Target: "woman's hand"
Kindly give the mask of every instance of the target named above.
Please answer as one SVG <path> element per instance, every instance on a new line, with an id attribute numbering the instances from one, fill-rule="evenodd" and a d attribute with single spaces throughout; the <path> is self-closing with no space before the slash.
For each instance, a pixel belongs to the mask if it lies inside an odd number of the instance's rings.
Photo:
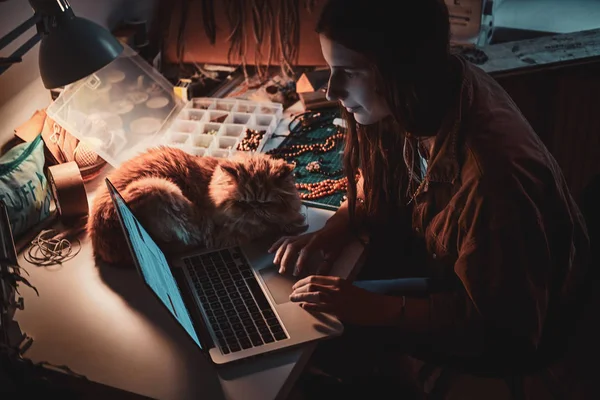
<path id="1" fill-rule="evenodd" d="M 395 324 L 402 311 L 402 298 L 374 293 L 355 286 L 347 280 L 333 276 L 311 275 L 296 282 L 293 287 L 293 291 L 290 297 L 291 301 L 300 303 L 301 307 L 308 311 L 317 311 L 331 313 L 344 322 L 359 325 L 375 325 L 382 326 Z"/>
<path id="2" fill-rule="evenodd" d="M 269 250 L 270 253 L 276 252 L 273 263 L 280 266 L 279 272 L 283 274 L 290 271 L 296 276 L 306 273 L 328 274 L 333 263 L 339 256 L 345 245 L 349 243 L 351 236 L 347 229 L 343 229 L 339 226 L 326 226 L 317 231 L 296 236 L 284 236 L 274 243 Z M 315 265 L 311 265 L 310 271 L 307 267 L 307 262 L 315 260 L 314 255 L 318 255 Z"/>

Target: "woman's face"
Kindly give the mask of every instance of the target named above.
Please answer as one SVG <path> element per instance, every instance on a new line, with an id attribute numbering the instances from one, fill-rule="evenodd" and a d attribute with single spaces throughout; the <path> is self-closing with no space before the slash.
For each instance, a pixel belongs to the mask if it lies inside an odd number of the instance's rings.
<path id="1" fill-rule="evenodd" d="M 338 100 L 354 117 L 357 122 L 364 125 L 373 124 L 388 116 L 390 112 L 384 97 L 377 92 L 375 74 L 366 59 L 359 53 L 329 39 L 323 35 L 319 35 L 323 56 L 331 70 L 327 94 L 328 100 Z"/>

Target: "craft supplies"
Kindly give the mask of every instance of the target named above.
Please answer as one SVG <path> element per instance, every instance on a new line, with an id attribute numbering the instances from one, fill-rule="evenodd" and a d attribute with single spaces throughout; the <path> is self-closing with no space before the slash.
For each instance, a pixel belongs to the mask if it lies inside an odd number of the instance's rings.
<path id="1" fill-rule="evenodd" d="M 193 98 L 177 116 L 175 120 L 170 126 L 162 144 L 174 146 L 194 155 L 228 157 L 239 151 L 254 151 L 261 152 L 266 142 L 272 135 L 282 117 L 283 106 L 278 103 L 262 102 L 234 99 L 206 98 Z"/>

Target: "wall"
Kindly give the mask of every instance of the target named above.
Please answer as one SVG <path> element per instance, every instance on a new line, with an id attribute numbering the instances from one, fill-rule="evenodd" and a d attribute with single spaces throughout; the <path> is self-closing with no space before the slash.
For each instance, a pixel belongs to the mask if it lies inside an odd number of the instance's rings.
<path id="1" fill-rule="evenodd" d="M 497 78 L 498 82 L 506 89 L 559 164 L 573 195 L 578 201 L 583 191 L 595 177 L 600 176 L 600 163 L 597 158 L 600 153 L 600 114 L 597 109 L 600 97 L 600 61 L 578 65 L 574 65 L 532 73 L 516 74 Z"/>
<path id="2" fill-rule="evenodd" d="M 498 33 L 498 40 L 505 41 L 520 40 L 538 36 L 530 32 L 568 33 L 578 31 L 600 28 L 600 0 L 494 0 L 497 5 L 494 16 L 494 23 Z M 230 31 L 229 23 L 226 17 L 226 6 L 224 2 L 215 2 L 216 24 L 218 28 L 215 46 L 211 45 L 206 37 L 203 20 L 194 16 L 202 16 L 201 1 L 188 2 L 181 0 L 170 0 L 165 3 L 170 11 L 164 13 L 169 28 L 166 38 L 166 51 L 164 55 L 167 62 L 177 63 L 177 40 L 179 33 L 180 16 L 182 3 L 189 4 L 188 19 L 183 36 L 185 47 L 184 62 L 227 64 L 228 45 L 227 36 Z M 325 0 L 316 0 L 312 13 L 308 13 L 303 6 L 300 11 L 300 29 L 303 36 L 300 42 L 298 58 L 300 65 L 324 65 L 317 36 L 314 32 L 315 21 Z M 253 47 L 254 44 L 251 30 L 250 9 L 246 9 L 247 35 Z M 253 64 L 255 55 L 252 50 L 246 54 L 248 64 Z M 265 44 L 261 49 L 264 55 L 269 50 Z M 280 0 L 270 0 L 274 7 Z M 476 2 L 481 0 L 462 0 L 468 2 Z"/>
<path id="3" fill-rule="evenodd" d="M 165 40 L 165 61 L 175 64 L 179 63 L 178 50 L 182 12 L 187 16 L 182 36 L 184 49 L 183 62 L 188 63 L 229 64 L 228 53 L 230 46 L 229 36 L 231 32 L 231 26 L 228 17 L 228 2 L 220 1 L 214 1 L 214 10 L 216 30 L 215 45 L 211 44 L 206 34 L 202 10 L 203 2 L 199 1 L 175 0 L 167 0 L 165 4 L 165 12 L 161 13 L 166 19 L 167 30 Z M 302 66 L 325 65 L 321 52 L 318 36 L 314 31 L 316 20 L 325 1 L 319 0 L 314 3 L 310 13 L 305 6 L 305 2 L 299 2 L 298 29 L 301 38 L 298 49 L 297 64 Z M 249 65 L 254 65 L 256 54 L 254 50 L 257 46 L 254 39 L 251 2 L 244 2 L 245 7 L 242 13 L 246 22 L 243 28 L 247 39 L 246 60 Z M 265 39 L 279 36 L 279 24 L 275 23 L 276 15 L 282 0 L 267 0 L 265 4 L 269 6 L 273 13 L 273 20 L 265 19 Z M 258 46 L 262 55 L 262 62 L 266 63 L 270 50 L 274 52 L 271 65 L 279 65 L 281 45 L 275 43 L 272 48 L 269 40 L 265 40 Z M 239 63 L 240 57 L 232 53 L 231 64 Z"/>
<path id="4" fill-rule="evenodd" d="M 500 27 L 513 29 L 560 33 L 568 33 L 585 30 L 600 28 L 600 0 L 504 0 L 498 6 L 494 22 L 496 27 Z"/>
<path id="5" fill-rule="evenodd" d="M 49 93 L 42 84 L 38 69 L 38 59 L 39 43 L 23 57 L 23 61 L 9 68 L 4 74 L 0 75 L 0 144 L 4 143 L 12 137 L 14 129 L 23 123 L 38 109 L 47 107 L 51 101 Z M 125 19 L 142 19 L 151 21 L 159 0 L 69 0 L 76 15 L 89 19 L 107 28 L 112 29 Z M 27 0 L 5 0 L 0 3 L 0 37 L 5 35 L 32 15 L 32 10 Z M 34 27 L 1 51 L 0 55 L 4 57 L 8 56 L 36 32 Z"/>

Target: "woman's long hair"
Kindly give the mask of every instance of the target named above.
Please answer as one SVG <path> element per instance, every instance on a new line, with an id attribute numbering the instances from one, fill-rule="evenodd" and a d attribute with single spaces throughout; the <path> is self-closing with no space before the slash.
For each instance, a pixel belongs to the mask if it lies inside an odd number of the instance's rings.
<path id="1" fill-rule="evenodd" d="M 362 54 L 370 61 L 378 79 L 377 88 L 384 97 L 392 113 L 390 117 L 372 125 L 366 126 L 358 124 L 352 115 L 342 108 L 342 114 L 347 126 L 344 160 L 344 168 L 348 177 L 348 204 L 351 218 L 353 222 L 357 193 L 356 182 L 352 178 L 361 170 L 364 179 L 365 205 L 367 216 L 385 220 L 393 210 L 402 212 L 408 201 L 406 190 L 409 180 L 403 157 L 405 133 L 410 132 L 416 135 L 434 131 L 437 122 L 428 117 L 428 106 L 435 95 L 436 80 L 445 80 L 449 61 L 449 49 L 450 29 L 448 11 L 443 0 L 398 0 L 389 2 L 384 0 L 330 0 L 324 5 L 315 30 L 333 41 Z"/>

